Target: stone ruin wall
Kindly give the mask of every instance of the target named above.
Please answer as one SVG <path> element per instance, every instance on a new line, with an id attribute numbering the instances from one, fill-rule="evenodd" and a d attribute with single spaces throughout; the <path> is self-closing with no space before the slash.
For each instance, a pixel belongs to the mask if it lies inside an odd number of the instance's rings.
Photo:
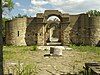
<path id="1" fill-rule="evenodd" d="M 78 15 L 70 15 L 69 18 L 69 23 L 67 24 L 63 22 L 61 28 L 62 35 L 61 33 L 62 46 L 63 45 L 65 45 L 73 43 L 78 45 L 82 44 L 80 45 L 97 45 L 97 43 L 100 47 L 100 16 L 96 17 L 87 17 L 89 16 L 85 14 L 82 14 Z M 18 18 L 11 21 L 8 21 L 6 26 L 6 44 L 11 45 L 31 45 L 36 44 L 41 45 L 45 45 L 45 41 L 43 37 L 44 37 L 45 33 L 43 32 L 45 29 L 45 23 L 43 23 L 43 17 L 39 18 Z M 65 20 L 67 20 L 66 18 Z M 19 36 L 18 34 L 19 32 Z"/>
<path id="2" fill-rule="evenodd" d="M 100 16 L 90 17 L 86 14 L 81 14 L 79 15 L 70 15 L 70 25 L 69 25 L 71 29 L 70 32 L 70 43 L 73 43 L 79 45 L 95 45 L 93 46 L 98 45 L 100 46 Z"/>
<path id="3" fill-rule="evenodd" d="M 96 45 L 100 46 L 100 16 L 93 16 L 95 17 L 90 17 L 90 32 L 91 30 L 90 37 L 91 45 Z"/>
<path id="4" fill-rule="evenodd" d="M 6 25 L 6 44 L 9 45 L 26 45 L 25 39 L 26 27 L 27 24 L 26 23 L 27 19 L 25 18 L 16 18 L 18 19 L 14 19 L 12 20 L 7 22 Z"/>
<path id="5" fill-rule="evenodd" d="M 70 32 L 70 39 L 71 43 L 73 43 L 78 45 L 82 44 L 80 45 L 90 45 L 90 40 L 89 31 L 88 27 L 89 29 L 89 18 L 87 14 L 81 14 L 79 15 L 74 16 L 73 14 L 70 18 L 71 18 L 70 28 L 71 27 L 72 28 Z"/>
<path id="6" fill-rule="evenodd" d="M 26 45 L 36 45 L 36 44 L 40 45 L 44 45 L 44 37 L 43 39 L 44 34 L 43 29 L 44 29 L 43 25 L 45 24 L 42 23 L 43 19 L 42 18 L 38 18 L 34 17 L 35 18 L 17 18 L 6 22 L 6 45 L 19 45 L 17 46 Z M 42 42 L 39 42 L 40 41 Z"/>
<path id="7" fill-rule="evenodd" d="M 27 18 L 27 24 L 25 36 L 26 45 L 32 45 L 35 44 L 33 45 L 37 44 L 37 35 L 36 26 L 34 26 L 36 19 L 34 18 Z"/>
<path id="8" fill-rule="evenodd" d="M 64 23 L 63 21 L 61 24 L 61 39 L 62 45 L 69 45 L 70 41 L 69 37 L 70 31 L 69 22 L 70 24 L 70 17 L 68 16 L 67 18 L 63 18 Z"/>

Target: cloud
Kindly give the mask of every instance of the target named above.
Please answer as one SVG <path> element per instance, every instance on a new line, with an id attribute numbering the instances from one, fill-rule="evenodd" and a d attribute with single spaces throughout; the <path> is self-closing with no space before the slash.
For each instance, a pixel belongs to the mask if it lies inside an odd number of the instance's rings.
<path id="1" fill-rule="evenodd" d="M 87 12 L 89 10 L 93 9 L 100 10 L 100 0 L 94 0 L 96 1 L 92 0 L 31 0 L 31 4 L 33 4 L 33 7 L 29 9 L 27 9 L 27 12 L 34 13 L 35 14 L 41 12 L 45 12 L 43 11 L 47 9 L 48 10 L 53 10 L 51 9 L 58 10 L 65 13 L 66 11 L 66 13 L 70 13 L 74 14 Z"/>
<path id="2" fill-rule="evenodd" d="M 39 6 L 49 3 L 47 1 L 41 0 L 31 0 L 31 3 L 37 6 Z"/>
<path id="3" fill-rule="evenodd" d="M 85 0 L 31 0 L 31 3 L 35 5 L 36 7 L 40 7 L 42 10 L 42 8 L 45 9 L 43 8 L 48 9 L 55 9 L 60 10 L 64 12 L 65 10 L 65 9 L 69 8 L 67 9 L 71 8 L 72 9 L 74 7 L 76 7 L 83 3 Z M 51 6 L 51 7 L 50 8 L 50 6 Z M 67 10 L 66 9 L 66 11 L 67 11 Z"/>
<path id="4" fill-rule="evenodd" d="M 16 2 L 15 5 L 16 6 L 18 7 L 21 6 L 20 3 Z"/>
<path id="5" fill-rule="evenodd" d="M 63 5 L 65 1 L 66 0 L 46 0 L 49 2 L 54 5 Z"/>
<path id="6" fill-rule="evenodd" d="M 47 9 L 40 7 L 29 7 L 31 8 L 23 9 L 21 10 L 25 13 L 32 14 L 40 13 L 44 11 L 45 10 Z"/>
<path id="7" fill-rule="evenodd" d="M 32 9 L 21 9 L 23 12 L 23 13 L 27 14 L 25 13 L 34 13 L 34 10 Z"/>
<path id="8" fill-rule="evenodd" d="M 55 4 L 57 3 L 51 5 L 55 5 L 55 8 L 60 10 L 64 12 L 72 13 L 76 13 L 74 14 L 79 13 L 87 12 L 89 10 L 93 9 L 100 10 L 100 0 L 95 0 L 97 1 L 91 0 L 62 0 L 62 3 L 59 1 L 61 0 L 56 1 L 59 3 L 61 3 L 61 4 Z"/>

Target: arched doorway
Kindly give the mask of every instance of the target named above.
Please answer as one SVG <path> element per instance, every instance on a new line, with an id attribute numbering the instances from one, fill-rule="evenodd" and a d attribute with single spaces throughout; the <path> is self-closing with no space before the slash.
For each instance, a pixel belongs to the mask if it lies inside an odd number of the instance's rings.
<path id="1" fill-rule="evenodd" d="M 60 28 L 59 23 L 54 23 L 56 22 L 50 24 L 50 42 L 58 42 L 60 38 Z"/>
<path id="2" fill-rule="evenodd" d="M 54 43 L 60 42 L 61 37 L 61 33 L 60 30 L 61 32 L 60 19 L 56 16 L 52 16 L 47 19 L 46 32 L 46 39 L 47 37 L 46 42 L 47 44 L 48 42 L 51 43 L 49 42 Z"/>
<path id="3" fill-rule="evenodd" d="M 37 39 L 37 44 L 40 45 L 47 45 L 48 42 L 52 43 L 52 42 L 56 43 L 54 42 L 58 43 L 61 43 L 61 45 L 64 45 L 66 41 L 66 37 L 62 34 L 65 34 L 64 30 L 65 30 L 69 22 L 68 18 L 69 20 L 69 14 L 65 13 L 64 14 L 57 10 L 45 10 L 44 13 L 37 13 L 35 23 L 34 24 L 36 25 L 38 29 L 36 29 L 38 34 Z M 53 20 L 49 19 L 53 16 L 54 16 L 58 18 L 59 19 L 55 19 L 55 17 Z"/>

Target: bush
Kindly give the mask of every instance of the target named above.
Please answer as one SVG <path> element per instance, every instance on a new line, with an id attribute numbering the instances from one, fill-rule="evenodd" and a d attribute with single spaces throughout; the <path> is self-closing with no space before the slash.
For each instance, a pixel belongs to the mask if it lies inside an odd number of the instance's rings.
<path id="1" fill-rule="evenodd" d="M 31 51 L 36 51 L 37 50 L 37 46 L 35 45 L 34 45 Z"/>
<path id="2" fill-rule="evenodd" d="M 83 46 L 79 45 L 81 46 L 71 45 L 69 46 L 75 50 L 83 52 L 93 52 L 99 54 L 100 54 L 100 47 L 90 46 Z"/>

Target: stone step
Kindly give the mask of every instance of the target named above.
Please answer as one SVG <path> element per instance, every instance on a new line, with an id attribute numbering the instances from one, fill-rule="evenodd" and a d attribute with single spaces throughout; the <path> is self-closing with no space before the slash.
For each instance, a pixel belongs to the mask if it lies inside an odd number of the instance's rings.
<path id="1" fill-rule="evenodd" d="M 45 49 L 50 50 L 50 47 L 59 48 L 63 50 L 67 49 L 65 50 L 69 50 L 73 49 L 67 46 L 37 46 L 38 49 L 43 50 L 47 50 Z"/>
<path id="2" fill-rule="evenodd" d="M 49 46 L 60 46 L 62 44 L 59 42 L 51 42 L 46 44 Z"/>
<path id="3" fill-rule="evenodd" d="M 53 47 L 50 47 L 50 53 L 48 54 L 53 55 L 57 55 L 62 56 L 62 49 L 55 47 L 57 48 Z"/>

